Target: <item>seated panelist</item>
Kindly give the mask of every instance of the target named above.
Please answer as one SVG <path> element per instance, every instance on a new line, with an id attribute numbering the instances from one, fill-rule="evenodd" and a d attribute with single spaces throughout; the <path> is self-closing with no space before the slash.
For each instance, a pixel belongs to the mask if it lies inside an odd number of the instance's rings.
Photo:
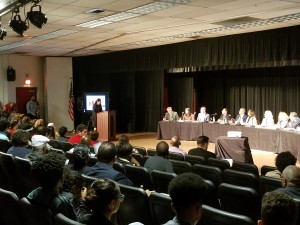
<path id="1" fill-rule="evenodd" d="M 252 126 L 250 127 L 258 125 L 258 122 L 255 115 L 255 111 L 251 109 L 249 109 L 248 112 L 248 116 L 245 123 L 246 126 Z"/>
<path id="2" fill-rule="evenodd" d="M 190 111 L 190 108 L 185 108 L 185 111 L 182 117 L 182 120 L 187 121 L 193 121 L 194 119 L 194 113 L 193 115 Z"/>
<path id="3" fill-rule="evenodd" d="M 218 120 L 219 123 L 222 124 L 226 124 L 231 122 L 231 116 L 232 115 L 228 114 L 228 110 L 227 108 L 223 108 L 222 113 L 219 119 Z"/>
<path id="4" fill-rule="evenodd" d="M 272 128 L 274 127 L 274 121 L 272 112 L 270 110 L 266 110 L 264 114 L 264 117 L 261 124 L 261 127 L 265 127 Z"/>
<path id="5" fill-rule="evenodd" d="M 202 122 L 209 122 L 210 118 L 210 115 L 206 113 L 206 107 L 201 107 L 200 110 L 200 112 L 197 117 L 197 121 Z"/>
<path id="6" fill-rule="evenodd" d="M 167 112 L 164 117 L 163 120 L 168 121 L 175 121 L 179 120 L 179 117 L 177 112 L 173 111 L 172 112 L 172 107 L 168 107 L 167 110 Z"/>
<path id="7" fill-rule="evenodd" d="M 286 128 L 288 125 L 289 119 L 289 115 L 288 117 L 287 113 L 283 112 L 279 112 L 278 119 L 278 121 L 276 125 L 277 128 Z"/>
<path id="8" fill-rule="evenodd" d="M 235 124 L 245 124 L 248 117 L 246 113 L 246 109 L 244 108 L 240 108 L 239 110 L 239 114 L 237 116 L 235 120 Z"/>

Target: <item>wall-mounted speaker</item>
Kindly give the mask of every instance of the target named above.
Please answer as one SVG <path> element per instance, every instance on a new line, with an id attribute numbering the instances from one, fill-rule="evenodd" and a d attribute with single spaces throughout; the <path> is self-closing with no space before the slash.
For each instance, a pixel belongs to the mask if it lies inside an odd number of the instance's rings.
<path id="1" fill-rule="evenodd" d="M 10 65 L 7 70 L 7 81 L 15 81 L 16 79 L 16 72 Z"/>

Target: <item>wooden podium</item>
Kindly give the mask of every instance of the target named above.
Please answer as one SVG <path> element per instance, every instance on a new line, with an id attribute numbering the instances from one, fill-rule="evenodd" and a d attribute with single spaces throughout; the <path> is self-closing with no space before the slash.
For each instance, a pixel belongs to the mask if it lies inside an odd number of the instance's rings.
<path id="1" fill-rule="evenodd" d="M 99 139 L 102 141 L 112 141 L 116 140 L 116 111 L 114 110 L 110 111 L 106 111 L 97 113 L 97 130 L 99 134 Z"/>

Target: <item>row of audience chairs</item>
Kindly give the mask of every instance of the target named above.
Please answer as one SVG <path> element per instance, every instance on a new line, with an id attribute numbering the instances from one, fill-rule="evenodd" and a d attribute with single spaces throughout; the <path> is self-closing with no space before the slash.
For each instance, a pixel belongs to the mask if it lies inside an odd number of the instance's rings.
<path id="1" fill-rule="evenodd" d="M 0 224 L 7 225 L 83 225 L 75 221 L 71 220 L 63 215 L 62 214 L 52 215 L 49 209 L 47 209 L 33 205 L 24 197 L 19 199 L 15 193 L 0 188 L 0 202 L 1 200 L 0 208 L 1 212 L 0 217 Z"/>

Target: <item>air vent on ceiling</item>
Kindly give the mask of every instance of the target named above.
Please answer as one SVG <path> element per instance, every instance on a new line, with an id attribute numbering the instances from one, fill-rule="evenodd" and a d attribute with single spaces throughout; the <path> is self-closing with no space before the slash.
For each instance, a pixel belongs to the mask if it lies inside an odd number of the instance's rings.
<path id="1" fill-rule="evenodd" d="M 89 10 L 84 13 L 88 14 L 96 14 L 106 11 L 104 9 L 96 8 Z"/>
<path id="2" fill-rule="evenodd" d="M 232 19 L 221 21 L 214 23 L 212 23 L 216 25 L 227 26 L 232 26 L 240 24 L 249 23 L 261 20 L 253 17 L 241 17 L 239 18 Z"/>

